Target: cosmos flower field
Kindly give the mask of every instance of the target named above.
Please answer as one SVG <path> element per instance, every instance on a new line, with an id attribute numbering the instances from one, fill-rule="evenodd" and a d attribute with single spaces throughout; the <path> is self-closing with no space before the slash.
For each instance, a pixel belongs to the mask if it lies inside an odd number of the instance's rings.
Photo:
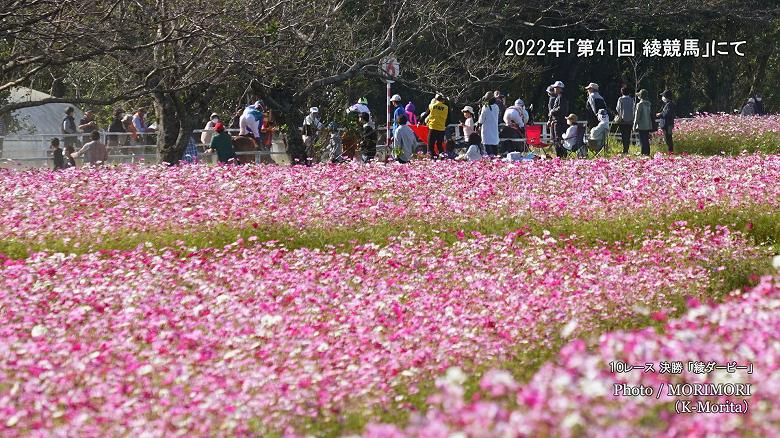
<path id="1" fill-rule="evenodd" d="M 0 170 L 0 435 L 6 436 L 454 436 L 581 436 L 770 435 L 779 431 L 777 369 L 780 357 L 778 329 L 777 240 L 780 235 L 780 156 L 744 155 L 733 157 L 673 157 L 498 163 L 416 162 L 410 165 L 325 165 L 308 168 L 257 166 L 106 167 L 59 172 Z M 673 398 L 612 397 L 613 383 L 705 382 L 707 375 L 614 374 L 607 365 L 614 360 L 641 362 L 669 360 L 754 363 L 756 374 L 737 376 L 756 385 L 749 412 L 695 416 L 674 414 Z"/>

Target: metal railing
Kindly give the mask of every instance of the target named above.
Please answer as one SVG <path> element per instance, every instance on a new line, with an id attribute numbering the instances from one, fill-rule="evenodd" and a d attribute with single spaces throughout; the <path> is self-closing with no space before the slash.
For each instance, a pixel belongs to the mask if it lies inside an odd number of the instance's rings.
<path id="1" fill-rule="evenodd" d="M 31 167 L 45 167 L 51 164 L 52 157 L 50 144 L 51 138 L 59 138 L 61 147 L 65 147 L 66 139 L 75 139 L 75 150 L 79 149 L 90 134 L 17 134 L 0 138 L 0 163 L 23 165 Z M 158 163 L 160 158 L 156 143 L 157 132 L 138 134 L 135 141 L 131 140 L 132 133 L 119 133 L 99 131 L 101 135 L 101 140 L 107 144 L 109 161 L 116 163 Z M 278 132 L 274 132 L 272 142 L 278 147 L 264 150 L 237 152 L 237 155 L 254 156 L 257 163 L 265 157 L 282 157 L 277 162 L 288 162 L 288 152 L 282 140 L 277 137 Z M 198 153 L 198 161 L 216 162 L 215 154 L 206 154 L 209 145 L 200 142 L 201 135 L 205 129 L 195 129 L 192 134 Z M 384 135 L 386 130 L 379 129 L 380 138 L 377 145 L 377 153 L 390 153 Z M 542 126 L 541 140 L 549 144 L 551 137 L 546 122 L 534 122 L 533 124 Z M 526 137 L 499 137 L 499 142 L 526 142 Z M 455 128 L 457 138 L 463 138 L 458 124 L 448 124 L 447 128 Z M 610 130 L 609 135 L 614 138 L 621 139 L 621 132 Z M 637 133 L 631 132 L 631 144 L 638 144 Z M 234 134 L 238 133 L 239 129 L 227 129 L 226 132 Z M 506 125 L 502 123 L 498 125 L 500 133 Z M 421 139 L 418 145 L 426 145 L 426 139 Z M 577 124 L 586 124 L 583 120 Z M 25 151 L 18 154 L 18 149 Z"/>

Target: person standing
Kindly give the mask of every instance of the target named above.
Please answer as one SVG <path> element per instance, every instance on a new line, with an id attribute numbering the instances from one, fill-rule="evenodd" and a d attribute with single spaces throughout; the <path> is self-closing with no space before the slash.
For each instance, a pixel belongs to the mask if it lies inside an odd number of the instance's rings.
<path id="1" fill-rule="evenodd" d="M 599 110 L 606 109 L 606 102 L 600 94 L 598 84 L 594 83 L 590 83 L 584 88 L 588 94 L 586 106 L 586 118 L 588 131 L 594 128 L 599 124 L 598 116 Z"/>
<path id="2" fill-rule="evenodd" d="M 75 122 L 74 113 L 75 109 L 72 107 L 68 107 L 65 112 L 65 116 L 62 122 L 62 131 L 64 143 L 64 147 L 66 156 L 70 157 L 70 155 L 75 152 L 75 148 L 78 140 L 76 135 L 78 132 L 77 126 Z M 69 161 L 73 159 L 71 157 Z"/>
<path id="3" fill-rule="evenodd" d="M 755 114 L 759 116 L 762 116 L 766 114 L 762 97 L 762 93 L 756 93 L 755 96 L 754 100 L 755 102 L 754 106 L 755 110 Z"/>
<path id="4" fill-rule="evenodd" d="M 656 114 L 656 118 L 660 118 L 659 128 L 663 130 L 665 142 L 669 153 L 673 153 L 673 139 L 672 135 L 674 126 L 674 120 L 676 116 L 675 111 L 675 105 L 672 100 L 672 96 L 670 90 L 665 90 L 660 95 L 664 104 L 664 106 L 661 112 Z"/>
<path id="5" fill-rule="evenodd" d="M 317 140 L 319 133 L 323 128 L 323 125 L 320 120 L 320 116 L 318 107 L 311 107 L 309 110 L 309 114 L 304 118 L 303 125 L 303 134 L 302 138 L 306 149 L 307 158 L 314 159 L 314 146 Z"/>
<path id="6" fill-rule="evenodd" d="M 463 137 L 463 141 L 467 142 L 471 135 L 475 130 L 474 111 L 471 106 L 466 106 L 462 109 L 462 113 L 464 117 L 464 121 L 459 125 L 462 129 Z"/>
<path id="7" fill-rule="evenodd" d="M 494 95 L 489 92 L 483 96 L 481 108 L 477 125 L 480 129 L 481 137 L 484 146 L 484 155 L 491 156 L 498 156 L 499 132 L 498 125 L 501 112 Z"/>
<path id="8" fill-rule="evenodd" d="M 214 134 L 214 127 L 216 123 L 221 122 L 218 114 L 215 112 L 210 115 L 210 118 L 203 129 L 200 139 L 201 144 L 207 145 L 210 144 L 211 139 Z"/>
<path id="9" fill-rule="evenodd" d="M 405 108 L 401 104 L 401 99 L 400 95 L 396 94 L 391 97 L 390 101 L 393 108 L 392 119 L 391 139 L 393 136 L 395 131 L 398 127 L 398 116 L 402 115 L 406 116 L 406 112 Z"/>
<path id="10" fill-rule="evenodd" d="M 106 141 L 107 147 L 112 148 L 117 148 L 120 143 L 120 137 L 125 133 L 125 129 L 122 120 L 124 116 L 124 112 L 121 108 L 117 108 L 114 110 L 113 117 L 111 123 L 108 128 L 108 133 L 106 137 Z"/>
<path id="11" fill-rule="evenodd" d="M 624 86 L 621 89 L 621 97 L 618 99 L 616 109 L 617 114 L 615 122 L 617 123 L 620 131 L 623 148 L 623 154 L 629 154 L 629 149 L 633 122 L 634 120 L 634 109 L 635 103 L 633 97 L 631 97 L 628 87 Z"/>
<path id="12" fill-rule="evenodd" d="M 0 114 L 0 158 L 2 158 L 3 154 L 3 150 L 4 138 L 7 134 L 7 125 L 5 119 L 6 118 L 4 114 Z"/>
<path id="13" fill-rule="evenodd" d="M 507 107 L 506 104 L 506 94 L 500 91 L 501 90 L 496 90 L 493 94 L 495 98 L 495 102 L 496 104 L 499 108 L 499 114 L 502 115 L 505 113 Z"/>
<path id="14" fill-rule="evenodd" d="M 642 88 L 637 94 L 639 101 L 636 105 L 634 117 L 633 128 L 638 134 L 641 147 L 641 154 L 650 156 L 650 151 L 649 136 L 653 126 L 651 104 L 648 99 L 648 91 Z"/>
<path id="15" fill-rule="evenodd" d="M 66 168 L 65 159 L 64 161 L 63 151 L 60 147 L 60 142 L 58 138 L 53 138 L 51 141 L 51 145 L 53 160 L 53 170 L 61 170 Z"/>
<path id="16" fill-rule="evenodd" d="M 446 151 L 444 146 L 446 125 L 450 108 L 445 103 L 445 98 L 441 93 L 437 93 L 433 102 L 429 105 L 427 117 L 427 125 L 429 129 L 428 138 L 428 147 L 431 158 L 435 158 Z"/>
<path id="17" fill-rule="evenodd" d="M 209 151 L 217 153 L 218 162 L 225 164 L 229 163 L 232 161 L 237 164 L 238 162 L 237 158 L 230 135 L 225 131 L 225 127 L 221 122 L 217 122 L 214 127 L 215 134 L 213 135 L 209 145 Z"/>
<path id="18" fill-rule="evenodd" d="M 413 125 L 418 125 L 418 120 L 415 111 L 416 109 L 414 104 L 410 100 L 405 107 L 405 112 L 407 117 L 408 123 L 408 124 Z"/>
<path id="19" fill-rule="evenodd" d="M 133 123 L 133 116 L 128 114 L 123 117 L 122 122 L 125 132 L 130 134 L 124 138 L 123 144 L 126 146 L 130 146 L 131 144 L 135 144 L 138 140 L 138 134 L 135 127 Z"/>
<path id="20" fill-rule="evenodd" d="M 363 162 L 367 163 L 373 160 L 376 154 L 376 148 L 378 139 L 376 129 L 374 125 L 371 121 L 371 116 L 367 113 L 360 113 L 358 120 L 362 128 L 360 144 Z"/>
<path id="21" fill-rule="evenodd" d="M 555 95 L 555 99 L 549 113 L 549 117 L 552 122 L 552 136 L 556 149 L 556 154 L 560 157 L 564 157 L 568 154 L 562 144 L 564 135 L 568 128 L 566 120 L 567 114 L 569 110 L 569 103 L 564 93 L 564 85 L 562 81 L 557 81 L 551 86 Z"/>
<path id="22" fill-rule="evenodd" d="M 73 158 L 84 155 L 84 163 L 95 166 L 105 163 L 108 158 L 106 145 L 100 141 L 100 133 L 97 131 L 92 131 L 90 135 L 90 141 L 85 144 L 80 150 L 69 155 Z"/>
<path id="23" fill-rule="evenodd" d="M 91 110 L 87 110 L 84 115 L 84 116 L 80 121 L 78 126 L 78 130 L 82 133 L 86 134 L 90 134 L 98 130 L 98 126 L 96 121 L 94 112 Z M 85 135 L 82 141 L 85 143 L 91 141 L 91 135 Z"/>

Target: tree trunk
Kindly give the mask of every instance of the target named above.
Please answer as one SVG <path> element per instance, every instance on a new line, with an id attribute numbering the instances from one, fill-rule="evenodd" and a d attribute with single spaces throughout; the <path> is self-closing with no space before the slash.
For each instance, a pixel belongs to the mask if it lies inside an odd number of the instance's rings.
<path id="1" fill-rule="evenodd" d="M 306 148 L 303 142 L 302 136 L 299 129 L 300 122 L 293 111 L 280 111 L 274 113 L 275 117 L 280 125 L 286 125 L 287 129 L 284 133 L 287 150 L 292 165 L 309 165 Z"/>
<path id="2" fill-rule="evenodd" d="M 176 165 L 182 158 L 183 154 L 188 142 L 191 131 L 184 106 L 175 93 L 158 93 L 154 93 L 155 109 L 157 116 L 157 146 L 160 157 L 160 161 L 169 165 Z"/>

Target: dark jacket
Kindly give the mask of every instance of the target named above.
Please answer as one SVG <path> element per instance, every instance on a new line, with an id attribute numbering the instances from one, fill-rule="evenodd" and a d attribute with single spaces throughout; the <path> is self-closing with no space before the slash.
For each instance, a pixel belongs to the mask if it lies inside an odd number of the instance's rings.
<path id="1" fill-rule="evenodd" d="M 606 109 L 606 103 L 604 99 L 598 92 L 593 92 L 595 93 L 589 95 L 586 104 L 586 119 L 588 128 L 593 128 L 598 125 L 599 121 L 597 116 L 599 109 Z"/>
<path id="2" fill-rule="evenodd" d="M 211 140 L 209 147 L 212 149 L 216 150 L 219 162 L 223 163 L 227 163 L 236 158 L 236 154 L 233 145 L 231 136 L 224 131 L 214 135 Z"/>
<path id="3" fill-rule="evenodd" d="M 66 166 L 63 154 L 63 150 L 61 148 L 57 148 L 53 150 L 53 158 L 54 170 L 58 170 L 67 168 L 66 167 Z"/>
<path id="4" fill-rule="evenodd" d="M 362 153 L 370 158 L 374 157 L 376 153 L 377 139 L 377 132 L 371 123 L 365 125 L 362 129 L 360 145 Z"/>
<path id="5" fill-rule="evenodd" d="M 675 114 L 675 104 L 671 101 L 667 101 L 661 113 L 659 125 L 659 129 L 669 128 L 673 128 L 674 124 Z"/>
<path id="6" fill-rule="evenodd" d="M 557 95 L 555 100 L 550 111 L 550 116 L 558 121 L 564 120 L 569 113 L 569 102 L 563 93 Z"/>
<path id="7" fill-rule="evenodd" d="M 764 105 L 762 100 L 756 100 L 754 106 L 754 111 L 756 115 L 762 116 L 766 114 L 765 111 Z"/>

